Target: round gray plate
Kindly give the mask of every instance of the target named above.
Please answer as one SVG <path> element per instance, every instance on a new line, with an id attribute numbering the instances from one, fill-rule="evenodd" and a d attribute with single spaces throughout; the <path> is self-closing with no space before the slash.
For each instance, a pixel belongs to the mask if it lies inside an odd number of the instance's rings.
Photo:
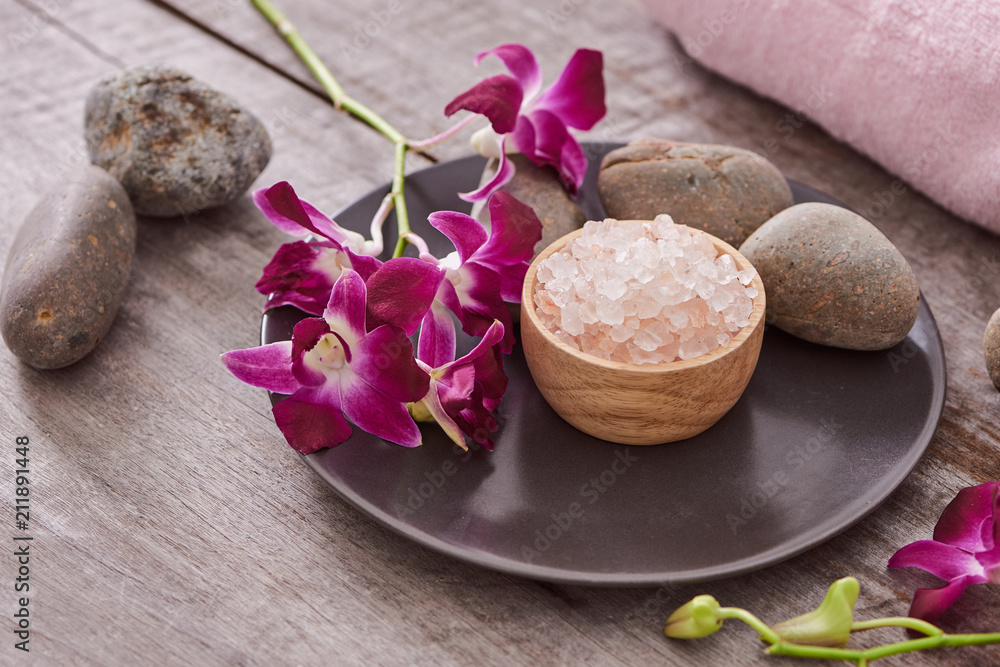
<path id="1" fill-rule="evenodd" d="M 499 409 L 495 451 L 456 449 L 435 424 L 422 425 L 425 445 L 416 449 L 401 448 L 356 429 L 347 443 L 303 457 L 344 499 L 378 522 L 427 547 L 470 563 L 521 576 L 571 584 L 628 586 L 708 580 L 752 571 L 794 556 L 845 530 L 880 505 L 911 471 L 930 442 L 943 407 L 946 381 L 943 349 L 934 318 L 924 302 L 909 338 L 890 351 L 853 352 L 806 343 L 771 327 L 766 330 L 759 363 L 744 396 L 720 422 L 699 436 L 679 443 L 647 447 L 617 445 L 580 433 L 557 416 L 535 388 L 519 345 L 504 362 L 511 383 Z M 482 158 L 471 157 L 434 166 L 409 176 L 406 191 L 411 221 L 439 257 L 450 249 L 447 241 L 425 222 L 432 210 L 469 210 L 455 193 L 475 188 L 484 165 Z M 364 232 L 387 188 L 370 193 L 334 216 L 341 225 Z M 302 312 L 287 307 L 271 310 L 263 318 L 262 341 L 287 340 Z M 596 168 L 605 149 L 588 146 L 592 165 L 580 199 L 589 218 L 604 217 L 595 187 Z M 792 182 L 796 201 L 835 201 L 820 193 Z M 462 353 L 475 341 L 461 337 Z M 392 219 L 385 238 L 396 237 Z"/>

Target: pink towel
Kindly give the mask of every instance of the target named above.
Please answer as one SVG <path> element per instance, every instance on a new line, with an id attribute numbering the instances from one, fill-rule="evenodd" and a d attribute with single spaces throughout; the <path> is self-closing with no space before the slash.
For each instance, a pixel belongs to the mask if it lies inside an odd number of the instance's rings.
<path id="1" fill-rule="evenodd" d="M 641 0 L 651 15 L 675 33 L 690 56 L 712 69 L 800 112 L 956 214 L 1000 233 L 1000 2 L 993 0 Z M 907 187 L 896 181 L 888 192 L 873 192 L 872 205 L 861 213 L 878 218 Z M 776 128 L 775 142 L 783 139 L 780 130 L 789 128 Z"/>

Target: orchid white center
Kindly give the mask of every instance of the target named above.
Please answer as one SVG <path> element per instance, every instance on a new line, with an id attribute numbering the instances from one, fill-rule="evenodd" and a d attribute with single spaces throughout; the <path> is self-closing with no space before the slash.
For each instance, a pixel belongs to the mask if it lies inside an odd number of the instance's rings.
<path id="1" fill-rule="evenodd" d="M 323 336 L 312 349 L 305 354 L 304 360 L 307 366 L 322 373 L 333 371 L 338 371 L 344 367 L 347 362 L 347 353 L 345 346 L 335 334 L 329 333 Z"/>
<path id="2" fill-rule="evenodd" d="M 446 269 L 450 280 L 454 281 L 449 275 L 460 269 L 462 265 L 461 259 L 457 251 L 453 251 L 443 258 L 438 261 L 438 266 Z"/>
<path id="3" fill-rule="evenodd" d="M 336 281 L 342 273 L 344 268 L 351 268 L 351 264 L 349 256 L 345 252 L 331 248 L 322 248 L 314 260 L 311 268 L 326 275 L 332 282 Z"/>

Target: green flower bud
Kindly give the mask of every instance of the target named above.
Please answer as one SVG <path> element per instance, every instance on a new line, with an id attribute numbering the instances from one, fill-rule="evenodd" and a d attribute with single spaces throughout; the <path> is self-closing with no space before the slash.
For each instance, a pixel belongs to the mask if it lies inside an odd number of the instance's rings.
<path id="1" fill-rule="evenodd" d="M 675 611 L 668 619 L 664 628 L 664 634 L 669 637 L 675 638 L 694 639 L 704 637 L 714 633 L 721 627 L 723 619 L 719 617 L 720 604 L 710 595 L 699 595 Z"/>
<path id="2" fill-rule="evenodd" d="M 824 599 L 818 608 L 811 612 L 782 622 L 771 627 L 783 640 L 794 644 L 824 647 L 843 647 L 848 643 L 853 619 L 853 611 L 860 589 L 858 581 L 852 577 L 846 577 L 838 580 L 831 585 Z"/>

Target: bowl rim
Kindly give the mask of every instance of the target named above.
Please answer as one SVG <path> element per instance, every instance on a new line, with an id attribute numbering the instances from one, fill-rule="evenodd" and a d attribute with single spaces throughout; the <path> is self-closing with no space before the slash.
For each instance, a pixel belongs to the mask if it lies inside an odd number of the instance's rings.
<path id="1" fill-rule="evenodd" d="M 739 269 L 752 268 L 755 272 L 751 283 L 758 291 L 758 295 L 752 299 L 754 307 L 747 324 L 726 345 L 690 359 L 683 359 L 655 364 L 637 364 L 626 362 L 606 360 L 574 348 L 559 339 L 539 320 L 535 310 L 533 297 L 537 282 L 536 273 L 542 261 L 582 235 L 582 227 L 557 239 L 539 253 L 531 262 L 522 285 L 521 303 L 522 323 L 526 317 L 547 342 L 563 353 L 598 367 L 613 371 L 624 371 L 640 373 L 660 373 L 668 371 L 678 371 L 708 365 L 733 352 L 743 345 L 763 324 L 766 307 L 766 296 L 763 283 L 758 270 L 736 248 L 719 238 L 705 231 L 675 222 L 693 235 L 701 234 L 708 237 L 719 252 L 728 254 L 734 258 Z M 620 222 L 648 222 L 652 221 L 628 219 Z"/>

